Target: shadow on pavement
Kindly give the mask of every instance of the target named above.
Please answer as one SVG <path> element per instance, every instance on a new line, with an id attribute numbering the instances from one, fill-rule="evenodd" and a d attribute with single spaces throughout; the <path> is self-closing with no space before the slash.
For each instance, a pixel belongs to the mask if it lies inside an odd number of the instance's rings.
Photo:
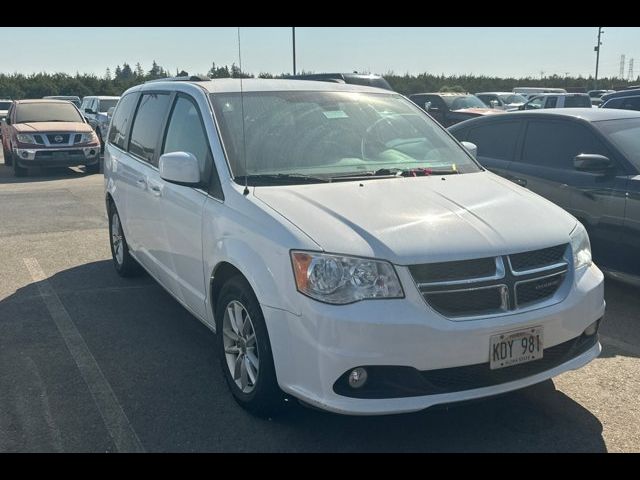
<path id="1" fill-rule="evenodd" d="M 601 424 L 593 414 L 555 388 L 551 381 L 510 394 L 486 400 L 412 414 L 378 417 L 348 417 L 307 409 L 295 403 L 285 415 L 274 419 L 259 419 L 248 414 L 236 405 L 226 387 L 214 348 L 214 334 L 194 318 L 148 276 L 127 280 L 117 277 L 110 260 L 86 264 L 56 273 L 48 279 L 112 388 L 146 451 L 262 451 L 357 452 L 470 451 L 486 452 L 537 451 L 606 451 Z M 0 302 L 0 450 L 71 451 L 114 451 L 114 446 L 82 377 L 35 286 L 31 283 Z"/>
<path id="2" fill-rule="evenodd" d="M 0 184 L 7 184 L 30 183 L 82 177 L 89 175 L 85 171 L 85 167 L 65 167 L 45 168 L 35 167 L 29 169 L 29 174 L 25 177 L 14 177 L 13 168 L 0 162 Z"/>

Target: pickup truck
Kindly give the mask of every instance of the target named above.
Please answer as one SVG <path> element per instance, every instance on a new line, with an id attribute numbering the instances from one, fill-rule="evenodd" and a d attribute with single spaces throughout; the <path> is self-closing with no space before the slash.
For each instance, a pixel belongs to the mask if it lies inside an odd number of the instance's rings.
<path id="1" fill-rule="evenodd" d="M 500 113 L 504 111 L 488 108 L 476 95 L 457 93 L 419 93 L 410 95 L 409 99 L 432 116 L 437 121 L 445 127 L 453 125 L 462 121 L 481 116 Z"/>

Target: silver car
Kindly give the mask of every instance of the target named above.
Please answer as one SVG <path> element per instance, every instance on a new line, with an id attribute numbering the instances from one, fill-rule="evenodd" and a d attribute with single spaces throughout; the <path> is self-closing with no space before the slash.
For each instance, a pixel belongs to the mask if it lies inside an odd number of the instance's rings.
<path id="1" fill-rule="evenodd" d="M 83 99 L 80 109 L 85 118 L 95 131 L 101 143 L 101 150 L 104 150 L 104 145 L 103 138 L 107 133 L 109 127 L 110 117 L 107 111 L 116 106 L 120 97 L 116 96 L 86 96 Z"/>

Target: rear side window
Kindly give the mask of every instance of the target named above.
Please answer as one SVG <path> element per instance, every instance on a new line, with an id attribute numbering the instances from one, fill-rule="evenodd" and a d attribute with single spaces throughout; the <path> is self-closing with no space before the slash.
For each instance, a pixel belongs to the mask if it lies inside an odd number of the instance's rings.
<path id="1" fill-rule="evenodd" d="M 125 148 L 125 141 L 128 129 L 135 105 L 136 94 L 126 94 L 119 102 L 114 112 L 109 133 L 109 142 L 124 150 Z"/>
<path id="2" fill-rule="evenodd" d="M 467 141 L 475 144 L 478 148 L 478 156 L 508 161 L 512 161 L 519 132 L 521 126 L 521 122 L 508 122 L 495 123 L 471 129 L 467 137 Z"/>
<path id="3" fill-rule="evenodd" d="M 131 132 L 131 137 L 129 147 L 129 152 L 149 162 L 153 161 L 160 136 L 163 122 L 169 106 L 170 95 L 167 93 L 145 93 L 141 97 Z"/>
<path id="4" fill-rule="evenodd" d="M 522 162 L 551 168 L 564 169 L 573 169 L 573 160 L 576 155 L 583 153 L 609 155 L 602 143 L 596 138 L 596 133 L 583 126 L 565 122 L 547 122 L 531 121 L 528 126 L 523 152 Z"/>
<path id="5" fill-rule="evenodd" d="M 590 108 L 592 107 L 591 103 L 591 99 L 586 95 L 582 96 L 569 96 L 565 98 L 565 107 L 574 108 Z"/>
<path id="6" fill-rule="evenodd" d="M 622 104 L 621 108 L 623 109 L 632 110 L 636 110 L 636 111 L 640 110 L 640 96 L 636 97 L 624 98 Z"/>

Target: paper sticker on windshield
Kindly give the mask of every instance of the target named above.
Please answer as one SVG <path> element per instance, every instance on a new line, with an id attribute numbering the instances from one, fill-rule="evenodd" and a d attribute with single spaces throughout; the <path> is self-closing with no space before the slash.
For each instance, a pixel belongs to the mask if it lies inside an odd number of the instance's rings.
<path id="1" fill-rule="evenodd" d="M 333 111 L 323 111 L 324 116 L 329 119 L 340 118 L 348 118 L 348 116 L 344 111 L 340 110 L 335 110 Z"/>

